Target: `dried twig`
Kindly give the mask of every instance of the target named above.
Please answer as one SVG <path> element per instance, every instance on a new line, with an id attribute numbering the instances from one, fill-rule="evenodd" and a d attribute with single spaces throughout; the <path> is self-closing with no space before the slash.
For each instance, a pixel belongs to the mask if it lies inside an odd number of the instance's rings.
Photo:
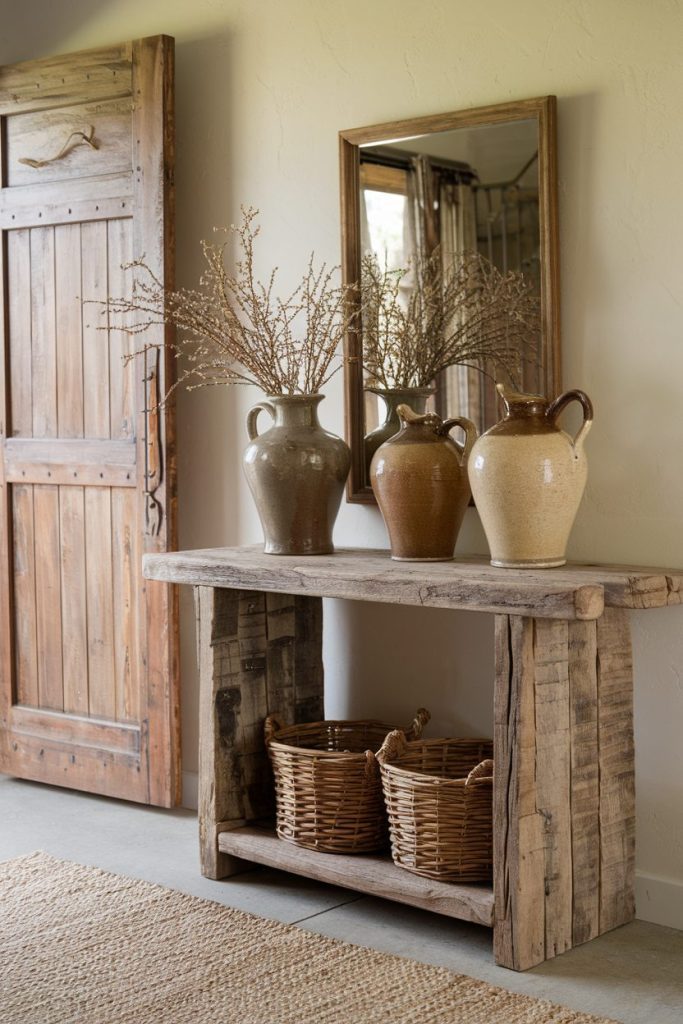
<path id="1" fill-rule="evenodd" d="M 312 255 L 300 283 L 284 298 L 274 295 L 277 267 L 272 271 L 265 285 L 254 278 L 254 242 L 261 229 L 254 223 L 258 210 L 242 208 L 242 223 L 227 230 L 228 237 L 220 244 L 201 243 L 206 266 L 198 289 L 167 290 L 141 258 L 127 265 L 134 275 L 130 297 L 109 298 L 102 313 L 118 320 L 110 325 L 131 335 L 142 334 L 154 325 L 169 324 L 176 328 L 175 338 L 170 344 L 181 359 L 177 383 L 191 389 L 220 384 L 255 384 L 268 394 L 318 394 L 341 364 L 333 365 L 341 340 L 358 316 L 347 301 L 349 288 L 335 285 L 338 268 L 314 267 Z M 232 234 L 238 237 L 242 255 L 231 272 L 226 264 L 226 250 Z M 129 360 L 143 354 L 147 345 L 130 354 Z"/>
<path id="2" fill-rule="evenodd" d="M 391 271 L 381 267 L 375 257 L 365 257 L 362 264 L 362 316 L 364 365 L 371 384 L 385 388 L 429 386 L 441 371 L 451 365 L 468 365 L 497 377 L 503 370 L 514 383 L 522 361 L 534 359 L 539 330 L 539 300 L 521 273 L 503 274 L 477 252 L 465 251 L 447 259 L 444 271 L 441 251 L 438 247 L 429 257 L 415 258 L 406 270 Z M 411 278 L 414 283 L 409 289 L 407 283 Z"/>

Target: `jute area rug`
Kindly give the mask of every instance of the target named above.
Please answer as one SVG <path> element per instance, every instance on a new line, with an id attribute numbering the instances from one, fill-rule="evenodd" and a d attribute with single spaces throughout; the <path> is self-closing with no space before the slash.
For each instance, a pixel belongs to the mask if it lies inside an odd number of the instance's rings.
<path id="1" fill-rule="evenodd" d="M 62 861 L 39 853 L 0 864 L 0 1019 L 3 1024 L 235 1024 L 585 1024 L 607 1024 L 604 1020 L 520 996 L 449 971 L 318 936 L 151 884 Z"/>

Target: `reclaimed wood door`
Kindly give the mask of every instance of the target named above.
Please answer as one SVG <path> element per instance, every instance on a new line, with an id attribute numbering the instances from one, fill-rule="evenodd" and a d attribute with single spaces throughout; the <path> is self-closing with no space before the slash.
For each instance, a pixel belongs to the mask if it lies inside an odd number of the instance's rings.
<path id="1" fill-rule="evenodd" d="M 26 778 L 162 806 L 177 804 L 179 784 L 179 735 L 176 595 L 170 585 L 142 580 L 141 555 L 175 548 L 174 424 L 171 407 L 154 411 L 173 373 L 167 350 L 154 347 L 144 359 L 123 365 L 131 338 L 104 325 L 99 308 L 82 302 L 123 295 L 131 282 L 121 265 L 142 254 L 160 279 L 173 283 L 173 39 L 155 37 L 92 51 L 0 68 L 0 770 Z M 164 342 L 163 327 L 146 342 Z"/>

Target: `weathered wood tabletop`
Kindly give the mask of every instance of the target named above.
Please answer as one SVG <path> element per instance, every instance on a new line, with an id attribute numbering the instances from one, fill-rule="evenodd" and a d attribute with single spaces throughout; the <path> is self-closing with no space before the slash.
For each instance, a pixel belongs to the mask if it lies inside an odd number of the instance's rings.
<path id="1" fill-rule="evenodd" d="M 532 616 L 541 618 L 591 620 L 601 617 L 605 607 L 652 608 L 682 603 L 683 595 L 683 570 L 580 564 L 572 563 L 557 569 L 517 570 L 492 567 L 484 556 L 473 556 L 449 562 L 393 562 L 388 552 L 368 549 L 341 549 L 329 556 L 277 556 L 265 554 L 260 546 L 249 546 L 145 555 L 143 572 L 147 578 L 183 584 L 246 589 L 304 595 Z"/>

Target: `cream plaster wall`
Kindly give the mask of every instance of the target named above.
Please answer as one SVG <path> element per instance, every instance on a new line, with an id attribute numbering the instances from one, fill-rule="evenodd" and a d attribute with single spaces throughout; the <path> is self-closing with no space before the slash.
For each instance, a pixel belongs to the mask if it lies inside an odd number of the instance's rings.
<path id="1" fill-rule="evenodd" d="M 565 384 L 586 388 L 596 403 L 596 423 L 588 444 L 591 480 L 570 547 L 573 558 L 683 566 L 682 243 L 680 189 L 683 12 L 679 0 L 477 0 L 439 0 L 422 6 L 397 0 L 168 0 L 64 0 L 60 3 L 4 0 L 0 60 L 7 62 L 92 46 L 126 37 L 166 32 L 177 39 L 178 257 L 180 283 L 196 280 L 199 237 L 237 217 L 240 201 L 260 208 L 263 226 L 261 266 L 279 263 L 285 283 L 311 250 L 333 263 L 339 256 L 337 132 L 341 128 L 548 93 L 559 96 L 562 288 Z M 405 719 L 419 702 L 431 705 L 440 729 L 490 730 L 491 626 L 486 618 L 331 603 L 327 610 L 326 657 L 329 706 L 333 714 L 375 712 Z M 639 914 L 683 928 L 683 608 L 658 613 L 634 615 L 637 729 Z M 179 408 L 181 545 L 187 547 L 257 541 L 260 530 L 239 469 L 244 413 L 253 396 L 214 392 L 182 397 Z M 185 767 L 194 770 L 196 691 L 189 606 L 183 599 L 183 675 Z M 339 543 L 385 546 L 384 530 L 375 510 L 344 505 L 335 537 Z M 343 431 L 341 379 L 337 378 L 321 411 L 326 427 Z M 470 512 L 460 549 L 485 551 L 475 513 Z M 461 656 L 454 681 L 449 664 L 452 651 Z"/>

